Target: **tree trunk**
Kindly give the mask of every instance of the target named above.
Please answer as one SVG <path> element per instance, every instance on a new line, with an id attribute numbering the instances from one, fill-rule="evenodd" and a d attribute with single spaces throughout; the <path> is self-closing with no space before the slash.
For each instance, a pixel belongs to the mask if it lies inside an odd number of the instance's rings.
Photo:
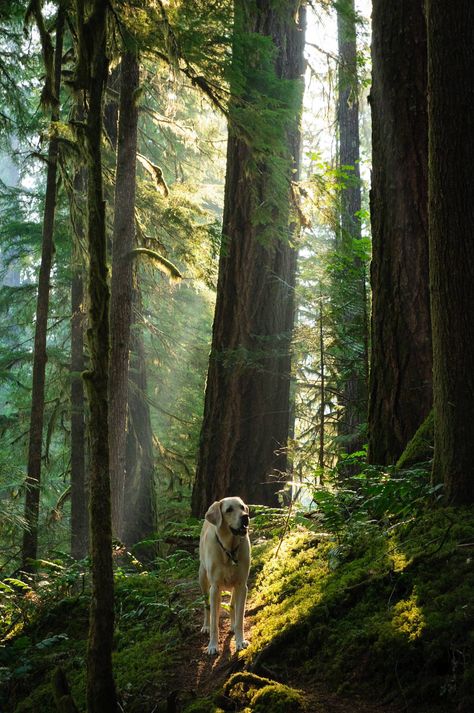
<path id="1" fill-rule="evenodd" d="M 123 502 L 125 482 L 128 381 L 131 321 L 132 317 L 132 260 L 130 254 L 134 246 L 135 224 L 135 195 L 138 112 L 135 95 L 139 85 L 139 67 L 137 57 L 129 51 L 122 55 L 121 68 L 120 99 L 115 187 L 115 198 L 110 315 L 111 347 L 111 368 L 109 378 L 109 431 L 110 469 L 112 500 L 112 520 L 113 532 L 118 536 L 122 529 L 123 521 Z"/>
<path id="2" fill-rule="evenodd" d="M 107 80 L 107 91 L 104 106 L 103 120 L 104 132 L 110 146 L 115 154 L 117 148 L 119 112 L 121 73 L 121 64 L 110 70 Z"/>
<path id="3" fill-rule="evenodd" d="M 155 485 L 154 478 L 155 474 L 153 444 L 153 435 L 149 405 L 147 399 L 147 380 L 145 351 L 142 332 L 135 323 L 131 336 L 131 359 L 129 377 L 129 394 L 128 398 L 129 414 L 127 435 L 126 468 L 127 476 L 125 486 L 124 524 L 122 539 L 129 548 L 141 541 L 149 539 L 156 530 Z M 133 297 L 134 312 L 138 316 L 142 313 L 141 294 L 138 279 L 138 270 L 135 270 Z M 150 554 L 146 547 L 140 551 L 141 556 Z"/>
<path id="4" fill-rule="evenodd" d="M 82 375 L 85 367 L 84 358 L 84 295 L 83 272 L 80 245 L 84 237 L 82 215 L 75 215 L 74 228 L 77 232 L 74 238 L 72 251 L 71 312 L 71 389 L 70 393 L 71 403 L 71 554 L 76 559 L 83 559 L 88 553 L 88 499 L 85 475 L 85 436 L 84 393 Z M 85 193 L 85 172 L 80 169 L 73 184 L 77 197 Z"/>
<path id="5" fill-rule="evenodd" d="M 215 316 L 198 465 L 192 504 L 193 513 L 201 517 L 213 499 L 236 493 L 249 502 L 276 505 L 287 466 L 286 449 L 290 416 L 289 396 L 291 361 L 290 349 L 294 319 L 294 295 L 296 251 L 290 240 L 290 210 L 292 169 L 299 156 L 299 118 L 301 111 L 303 81 L 304 11 L 296 0 L 283 4 L 264 0 L 256 6 L 247 0 L 238 0 L 235 5 L 234 66 L 243 70 L 239 94 L 234 83 L 230 114 L 223 224 L 223 243 L 221 251 Z M 268 111 L 277 104 L 277 111 Z"/>
<path id="6" fill-rule="evenodd" d="M 337 17 L 338 31 L 338 53 L 339 57 L 338 80 L 338 118 L 339 140 L 339 167 L 343 169 L 349 166 L 352 170 L 347 171 L 349 178 L 342 191 L 341 198 L 340 221 L 341 232 L 339 243 L 342 248 L 350 246 L 352 239 L 361 237 L 361 227 L 359 213 L 361 208 L 360 163 L 359 110 L 356 30 L 354 0 L 347 0 L 338 7 Z"/>
<path id="7" fill-rule="evenodd" d="M 319 322 L 319 337 L 320 359 L 320 420 L 319 443 L 319 469 L 320 471 L 318 480 L 320 485 L 323 483 L 325 466 L 325 429 L 326 431 L 325 420 L 326 392 L 325 377 L 325 356 L 323 319 L 324 313 L 324 303 L 321 295 L 319 305 L 320 309 Z"/>
<path id="8" fill-rule="evenodd" d="M 449 3 L 438 0 L 428 0 L 426 4 L 428 37 L 429 115 L 429 168 L 430 280 L 433 332 L 434 390 L 434 478 L 445 483 L 447 500 L 455 504 L 470 504 L 474 502 L 474 340 L 472 332 L 472 317 L 474 306 L 474 246 L 472 235 L 474 199 L 472 177 L 472 166 L 474 158 L 474 117 L 470 108 L 474 94 L 474 77 L 472 69 L 472 49 L 474 42 L 474 6 L 467 0 Z"/>
<path id="9" fill-rule="evenodd" d="M 337 250 L 343 258 L 342 266 L 335 275 L 339 295 L 343 302 L 342 311 L 338 310 L 336 331 L 339 332 L 340 352 L 344 354 L 339 370 L 345 375 L 341 387 L 343 412 L 338 425 L 338 435 L 343 437 L 343 450 L 348 453 L 357 450 L 362 446 L 361 426 L 367 421 L 367 407 L 368 355 L 366 350 L 368 325 L 367 320 L 366 272 L 364 262 L 356 254 L 353 241 L 361 239 L 361 224 L 360 219 L 361 201 L 358 76 L 356 36 L 356 22 L 354 0 L 346 0 L 338 9 L 339 84 L 338 93 L 339 162 L 340 171 L 348 176 L 341 190 L 340 205 L 340 232 L 337 242 Z"/>
<path id="10" fill-rule="evenodd" d="M 371 94 L 373 137 L 373 161 L 371 203 L 373 254 L 371 273 L 373 300 L 369 410 L 369 459 L 371 463 L 387 464 L 396 462 L 408 442 L 428 414 L 432 404 L 432 365 L 430 312 L 428 282 L 427 189 L 427 86 L 426 31 L 422 0 L 405 0 L 388 4 L 382 0 L 373 0 L 373 81 Z"/>
<path id="11" fill-rule="evenodd" d="M 92 588 L 87 659 L 87 705 L 89 713 L 117 713 L 117 703 L 112 668 L 112 653 L 114 618 L 114 597 L 108 437 L 109 295 L 107 276 L 105 210 L 103 194 L 101 150 L 103 95 L 108 66 L 106 54 L 106 27 L 107 5 L 99 0 L 95 0 L 86 28 L 84 26 L 83 3 L 79 0 L 77 4 L 79 25 L 80 56 L 89 60 L 82 73 L 87 73 L 89 96 L 86 130 L 88 184 L 89 320 L 88 335 L 90 355 L 90 370 L 85 375 L 90 412 L 89 425 L 90 457 L 89 477 L 90 497 L 90 528 L 92 567 Z"/>
<path id="12" fill-rule="evenodd" d="M 26 571 L 31 569 L 29 562 L 37 558 L 41 470 L 45 391 L 47 326 L 49 307 L 50 276 L 54 251 L 54 224 L 57 194 L 57 168 L 59 144 L 57 138 L 52 138 L 49 144 L 46 192 L 44 209 L 41 260 L 38 285 L 32 378 L 32 395 L 25 504 L 25 517 L 26 527 L 23 534 L 22 557 L 22 568 Z M 56 43 L 54 65 L 54 92 L 57 103 L 51 112 L 51 122 L 59 121 L 59 96 L 61 80 L 61 71 L 64 17 L 64 11 L 60 8 L 58 12 L 56 27 Z"/>

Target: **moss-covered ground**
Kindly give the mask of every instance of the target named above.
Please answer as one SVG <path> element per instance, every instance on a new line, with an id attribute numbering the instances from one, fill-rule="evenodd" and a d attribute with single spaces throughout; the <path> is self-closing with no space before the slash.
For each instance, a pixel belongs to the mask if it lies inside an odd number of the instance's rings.
<path id="1" fill-rule="evenodd" d="M 320 681 L 339 692 L 355 691 L 407 710 L 420 711 L 474 710 L 474 509 L 435 508 L 387 528 L 372 524 L 346 531 L 340 539 L 299 528 L 286 537 L 277 554 L 278 545 L 265 553 L 263 566 L 257 577 L 252 602 L 256 610 L 251 646 L 246 652 L 247 664 L 258 672 L 272 672 L 275 678 L 293 680 L 294 671 L 299 671 L 300 680 Z"/>
<path id="2" fill-rule="evenodd" d="M 474 711 L 474 510 L 432 506 L 395 521 L 357 521 L 335 531 L 319 520 L 294 519 L 282 538 L 284 524 L 276 532 L 253 525 L 254 562 L 247 628 L 252 642 L 247 650 L 236 656 L 224 621 L 222 634 L 223 654 L 213 660 L 204 655 L 206 641 L 199 633 L 202 605 L 196 584 L 197 561 L 193 546 L 168 552 L 146 569 L 132 558 L 122 562 L 116 573 L 116 624 L 114 668 L 122 709 L 129 712 L 218 713 L 225 710 L 246 713 L 318 713 L 401 710 L 430 713 Z M 85 711 L 85 660 L 88 608 L 87 577 L 64 566 L 53 575 L 47 568 L 32 587 L 20 592 L 20 584 L 8 579 L 4 583 L 2 609 L 4 628 L 0 652 L 0 711 L 7 713 L 53 713 L 50 677 L 57 666 L 63 667 L 79 710 Z"/>

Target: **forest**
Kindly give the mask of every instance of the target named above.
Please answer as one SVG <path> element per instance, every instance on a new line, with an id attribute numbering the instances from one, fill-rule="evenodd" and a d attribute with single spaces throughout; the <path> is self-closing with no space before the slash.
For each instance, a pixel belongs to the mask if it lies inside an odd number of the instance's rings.
<path id="1" fill-rule="evenodd" d="M 474 214 L 474 6 L 470 0 L 98 0 L 0 0 L 0 712 L 13 713 L 466 713 L 474 710 L 474 435 Z M 200 534 L 205 521 L 224 572 L 239 571 L 248 524 L 252 555 L 244 623 L 238 635 L 236 586 L 226 574 L 218 640 L 212 645 L 214 594 L 200 589 Z M 224 547 L 220 539 L 223 499 L 232 496 L 250 516 Z M 211 619 L 211 642 L 202 628 L 202 608 Z"/>

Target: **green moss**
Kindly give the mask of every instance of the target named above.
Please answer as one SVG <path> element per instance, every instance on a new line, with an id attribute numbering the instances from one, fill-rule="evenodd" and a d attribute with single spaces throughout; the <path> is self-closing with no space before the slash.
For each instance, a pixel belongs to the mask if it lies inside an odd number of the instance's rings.
<path id="1" fill-rule="evenodd" d="M 127 645 L 113 655 L 114 673 L 118 690 L 129 690 L 151 688 L 156 680 L 164 683 L 167 677 L 167 672 L 172 673 L 174 661 L 172 642 L 176 640 L 175 632 L 152 632 L 147 636 L 143 636 L 133 644 L 130 640 Z"/>
<path id="2" fill-rule="evenodd" d="M 426 625 L 424 614 L 417 600 L 416 591 L 413 591 L 409 598 L 399 601 L 393 608 L 392 624 L 393 628 L 401 634 L 407 637 L 409 641 L 413 641 L 421 637 L 423 630 Z"/>
<path id="3" fill-rule="evenodd" d="M 253 597 L 254 606 L 264 611 L 265 615 L 257 618 L 254 624 L 251 642 L 247 655 L 251 657 L 259 650 L 268 644 L 284 637 L 301 622 L 305 621 L 313 607 L 320 601 L 321 585 L 328 573 L 328 561 L 322 553 L 326 551 L 318 540 L 305 531 L 300 531 L 287 537 L 281 545 L 277 545 L 267 553 L 266 563 L 257 579 Z"/>
<path id="4" fill-rule="evenodd" d="M 131 713 L 144 710 L 152 699 L 159 702 L 163 698 L 166 706 L 166 688 L 171 677 L 175 675 L 175 661 L 195 607 L 194 593 L 189 597 L 183 579 L 192 567 L 188 553 L 176 553 L 162 562 L 161 566 L 165 571 L 135 574 L 118 571 L 116 582 L 116 627 L 113 659 L 114 671 L 119 695 L 124 698 Z M 88 623 L 88 597 L 66 598 L 39 611 L 37 619 L 23 632 L 16 645 L 13 639 L 5 649 L 0 648 L 0 669 L 3 665 L 4 678 L 14 691 L 14 696 L 7 695 L 7 702 L 0 696 L 0 709 L 8 711 L 56 713 L 49 681 L 53 670 L 60 664 L 65 670 L 74 698 L 80 710 L 85 710 L 85 664 Z M 196 579 L 193 572 L 190 587 L 196 587 Z M 197 569 L 193 558 L 192 569 Z"/>
<path id="5" fill-rule="evenodd" d="M 15 709 L 15 713 L 38 713 L 38 711 L 46 713 L 58 713 L 55 705 L 51 686 L 47 684 L 43 684 L 35 689 L 30 696 L 23 699 Z"/>
<path id="6" fill-rule="evenodd" d="M 428 416 L 418 429 L 407 445 L 404 451 L 400 457 L 396 465 L 397 469 L 406 469 L 418 463 L 422 463 L 431 460 L 433 456 L 434 438 L 434 415 L 432 410 Z"/>
<path id="7" fill-rule="evenodd" d="M 217 707 L 213 699 L 209 697 L 205 697 L 192 702 L 187 705 L 184 709 L 183 713 L 223 713 L 221 708 Z"/>
<path id="8" fill-rule="evenodd" d="M 303 697 L 299 691 L 277 682 L 246 672 L 235 674 L 229 678 L 224 687 L 224 692 L 227 697 L 233 700 L 240 709 L 254 713 L 301 713 L 305 710 Z"/>
<path id="9" fill-rule="evenodd" d="M 257 571 L 250 602 L 254 613 L 250 647 L 238 659 L 273 671 L 283 680 L 292 673 L 337 689 L 394 699 L 401 696 L 416 710 L 468 711 L 474 695 L 474 551 L 474 508 L 428 510 L 403 522 L 390 521 L 390 528 L 361 522 L 334 537 L 312 532 L 301 526 L 286 535 L 281 545 L 267 543 L 256 548 Z M 162 563 L 167 572 L 121 576 L 117 582 L 117 628 L 113 666 L 118 689 L 131 713 L 139 713 L 149 707 L 150 700 L 164 707 L 178 663 L 184 656 L 187 630 L 196 610 L 194 564 L 179 558 Z M 26 671 L 14 682 L 15 699 L 5 710 L 28 713 L 38 710 L 53 713 L 49 674 L 58 663 L 64 667 L 79 709 L 85 709 L 85 662 L 86 609 L 83 601 L 64 601 L 41 614 L 41 619 L 0 654 L 0 665 Z M 229 678 L 224 692 L 240 713 L 278 713 L 304 710 L 303 694 L 273 680 L 241 672 Z M 228 705 L 216 695 L 187 702 L 186 713 L 218 713 Z"/>
<path id="10" fill-rule="evenodd" d="M 400 687 L 406 700 L 421 704 L 434 703 L 448 712 L 472 695 L 470 662 L 474 657 L 474 636 L 469 635 L 474 627 L 474 574 L 471 557 L 474 534 L 474 509 L 440 508 L 398 525 L 385 534 L 381 528 L 373 529 L 370 535 L 349 533 L 342 542 L 320 541 L 311 533 L 302 531 L 288 535 L 278 555 L 271 553 L 258 576 L 254 597 L 257 607 L 251 645 L 246 654 L 250 661 L 257 659 L 278 673 L 283 648 L 286 670 L 297 667 L 341 690 L 365 689 L 372 698 L 375 691 L 389 699 L 400 695 Z"/>
<path id="11" fill-rule="evenodd" d="M 267 685 L 256 691 L 251 700 L 251 710 L 255 713 L 298 713 L 304 710 L 303 705 L 303 700 L 300 694 L 293 689 L 277 683 Z"/>

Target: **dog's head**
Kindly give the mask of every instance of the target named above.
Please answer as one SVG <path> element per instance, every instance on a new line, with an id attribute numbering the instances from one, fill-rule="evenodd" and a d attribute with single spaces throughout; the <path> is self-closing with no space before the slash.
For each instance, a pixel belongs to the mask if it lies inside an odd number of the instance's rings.
<path id="1" fill-rule="evenodd" d="M 238 497 L 226 497 L 212 504 L 205 515 L 205 519 L 217 527 L 218 529 L 222 527 L 228 527 L 234 535 L 244 536 L 248 533 L 249 519 L 249 510 L 247 505 Z"/>

